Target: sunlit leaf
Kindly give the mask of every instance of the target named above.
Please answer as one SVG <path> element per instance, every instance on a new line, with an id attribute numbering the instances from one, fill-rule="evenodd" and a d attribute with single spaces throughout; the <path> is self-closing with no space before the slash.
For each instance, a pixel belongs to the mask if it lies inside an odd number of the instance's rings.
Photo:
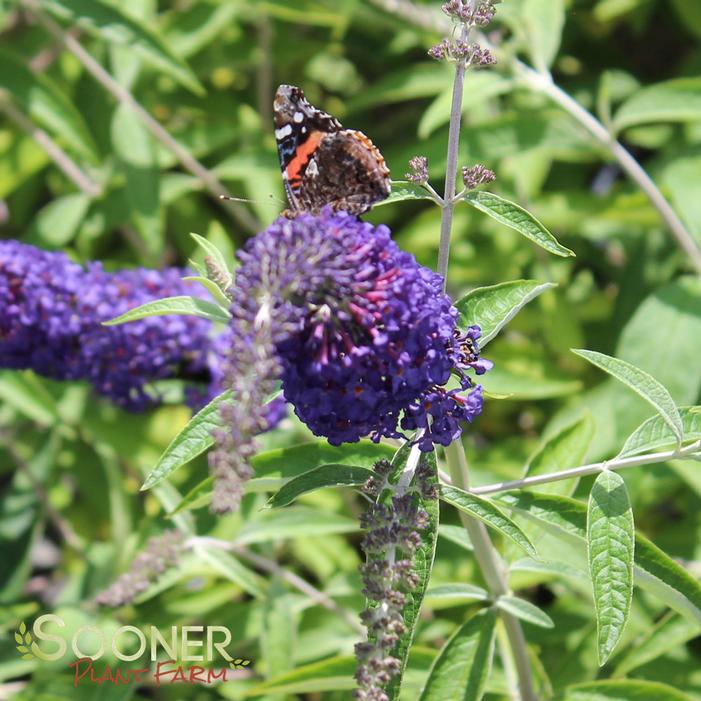
<path id="1" fill-rule="evenodd" d="M 286 506 L 305 493 L 330 486 L 356 486 L 364 484 L 373 473 L 370 469 L 357 466 L 334 464 L 326 464 L 318 467 L 288 481 L 269 501 L 268 506 L 275 508 Z"/>
<path id="2" fill-rule="evenodd" d="M 657 682 L 634 679 L 629 680 L 605 680 L 570 686 L 563 692 L 556 695 L 555 701 L 692 701 L 692 697 L 668 685 Z"/>
<path id="3" fill-rule="evenodd" d="M 493 286 L 476 288 L 468 293 L 455 303 L 460 315 L 460 320 L 463 327 L 475 324 L 480 326 L 481 332 L 479 343 L 482 348 L 496 336 L 503 327 L 508 324 L 525 305 L 547 290 L 556 286 L 554 283 L 543 283 L 533 280 L 518 280 L 501 283 Z"/>
<path id="4" fill-rule="evenodd" d="M 149 474 L 141 489 L 146 490 L 151 488 L 163 480 L 175 470 L 206 451 L 214 443 L 213 432 L 220 427 L 220 408 L 223 402 L 230 401 L 231 393 L 227 391 L 219 395 L 199 411 L 178 434 L 171 442 L 162 455 L 154 468 Z"/>
<path id="5" fill-rule="evenodd" d="M 632 509 L 624 481 L 616 472 L 604 471 L 597 477 L 590 494 L 587 521 L 587 543 L 589 566 L 593 587 L 598 636 L 598 653 L 600 666 L 606 662 L 618 642 L 627 623 L 632 599 L 635 532 Z"/>
<path id="6" fill-rule="evenodd" d="M 673 399 L 666 388 L 646 372 L 625 361 L 593 351 L 580 349 L 573 349 L 574 353 L 582 357 L 606 372 L 630 388 L 652 405 L 672 430 L 678 444 L 682 442 L 683 428 L 679 412 Z"/>
<path id="7" fill-rule="evenodd" d="M 495 603 L 497 607 L 511 614 L 524 621 L 543 628 L 553 628 L 555 624 L 549 616 L 538 607 L 523 598 L 507 595 L 503 595 L 498 598 Z"/>
<path id="8" fill-rule="evenodd" d="M 473 207 L 486 214 L 497 221 L 513 229 L 549 252 L 557 256 L 564 257 L 575 256 L 574 252 L 560 244 L 541 222 L 520 206 L 495 194 L 484 191 L 476 191 L 465 194 L 464 200 Z"/>
<path id="9" fill-rule="evenodd" d="M 673 447 L 677 445 L 677 438 L 669 425 L 662 416 L 656 415 L 647 420 L 632 433 L 626 441 L 617 458 L 622 458 Z M 701 440 L 701 406 L 678 407 L 682 423 L 684 442 Z"/>
<path id="10" fill-rule="evenodd" d="M 640 533 L 635 534 L 635 584 L 649 591 L 671 608 L 685 615 L 691 615 L 701 622 L 701 583 L 680 565 Z M 538 524 L 547 531 L 575 546 L 584 546 L 586 538 L 587 506 L 579 501 L 563 496 L 523 491 L 505 493 L 498 496 L 497 501 Z"/>
<path id="11" fill-rule="evenodd" d="M 514 542 L 531 556 L 537 556 L 535 548 L 523 531 L 497 507 L 489 500 L 476 496 L 458 488 L 446 485 L 441 485 L 441 499 L 462 511 L 480 520 Z"/>
<path id="12" fill-rule="evenodd" d="M 389 197 L 374 204 L 377 207 L 398 202 L 413 200 L 433 200 L 432 196 L 420 185 L 406 181 L 392 181 L 392 189 Z"/>
<path id="13" fill-rule="evenodd" d="M 194 315 L 206 319 L 223 323 L 227 323 L 229 319 L 228 311 L 215 304 L 199 298 L 188 296 L 175 296 L 152 301 L 139 306 L 113 319 L 103 322 L 106 327 L 130 322 L 149 317 L 173 314 L 184 315 Z"/>
<path id="14" fill-rule="evenodd" d="M 530 476 L 547 474 L 583 463 L 594 433 L 594 424 L 590 415 L 586 413 L 582 418 L 563 428 L 545 442 L 529 460 L 523 476 Z M 574 492 L 578 483 L 578 478 L 567 480 L 563 480 L 544 484 L 539 487 L 539 491 L 556 493 L 568 496 Z"/>

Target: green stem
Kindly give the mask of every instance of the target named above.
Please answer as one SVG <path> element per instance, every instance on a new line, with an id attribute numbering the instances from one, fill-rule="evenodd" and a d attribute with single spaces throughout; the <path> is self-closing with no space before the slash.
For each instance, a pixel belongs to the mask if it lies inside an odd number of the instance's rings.
<path id="1" fill-rule="evenodd" d="M 510 592 L 503 565 L 500 560 L 483 523 L 460 511 L 460 519 L 468 534 L 472 543 L 477 561 L 491 595 L 495 599 Z M 513 657 L 513 661 L 517 672 L 520 701 L 539 701 L 533 687 L 532 672 L 525 639 L 520 623 L 516 617 L 500 609 L 499 614 L 502 619 Z M 469 490 L 469 474 L 464 450 L 460 442 L 456 441 L 445 449 L 446 458 L 453 484 L 462 489 Z"/>
<path id="2" fill-rule="evenodd" d="M 676 459 L 691 458 L 701 450 L 701 439 L 688 445 L 677 449 L 623 458 L 616 458 L 540 475 L 534 475 L 517 480 L 507 481 L 481 486 L 468 490 L 474 494 L 483 495 L 516 489 L 522 489 L 563 480 L 581 477 L 596 474 L 604 470 L 617 470 L 644 465 L 661 463 Z"/>
<path id="3" fill-rule="evenodd" d="M 453 217 L 455 202 L 457 165 L 462 109 L 462 104 L 466 61 L 457 61 L 453 87 L 446 165 L 446 173 L 442 206 L 439 251 L 437 271 L 444 278 L 444 289 L 446 285 Z M 466 41 L 468 33 L 465 29 L 463 33 Z"/>

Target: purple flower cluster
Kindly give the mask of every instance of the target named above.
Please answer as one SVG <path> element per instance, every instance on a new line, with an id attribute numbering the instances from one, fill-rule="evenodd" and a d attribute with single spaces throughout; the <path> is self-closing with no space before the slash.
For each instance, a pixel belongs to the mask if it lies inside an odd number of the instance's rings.
<path id="1" fill-rule="evenodd" d="M 31 370 L 54 379 L 89 381 L 97 391 L 128 410 L 141 410 L 157 402 L 159 398 L 147 389 L 148 382 L 170 378 L 207 381 L 210 322 L 197 317 L 172 315 L 148 318 L 115 327 L 104 327 L 101 323 L 146 302 L 169 296 L 197 293 L 197 286 L 181 281 L 185 271 L 173 268 L 162 271 L 139 269 L 106 272 L 99 263 L 91 263 L 85 268 L 73 262 L 64 253 L 44 251 L 12 240 L 0 242 L 0 367 Z"/>
<path id="2" fill-rule="evenodd" d="M 479 328 L 473 327 L 464 335 L 456 330 L 457 312 L 442 289 L 442 278 L 399 249 L 386 226 L 375 227 L 349 215 L 326 210 L 318 216 L 302 215 L 293 220 L 281 218 L 253 239 L 242 253 L 235 286 L 233 334 L 241 337 L 240 324 L 244 318 L 249 328 L 264 307 L 277 332 L 273 345 L 280 362 L 284 395 L 299 417 L 315 434 L 327 437 L 334 446 L 370 435 L 373 439 L 402 437 L 401 430 L 424 429 L 420 447 L 430 451 L 434 443 L 446 444 L 460 435 L 459 421 L 470 421 L 481 411 L 482 399 L 480 387 L 474 387 L 467 371 L 484 372 L 490 363 L 479 359 L 477 343 Z M 451 376 L 456 378 L 456 387 L 450 390 L 444 388 Z"/>

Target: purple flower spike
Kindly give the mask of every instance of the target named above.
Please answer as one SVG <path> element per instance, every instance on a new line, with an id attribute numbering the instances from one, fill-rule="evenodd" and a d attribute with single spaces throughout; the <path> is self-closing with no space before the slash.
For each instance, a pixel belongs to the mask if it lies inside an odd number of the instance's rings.
<path id="1" fill-rule="evenodd" d="M 71 261 L 64 253 L 43 251 L 32 246 L 9 240 L 0 242 L 0 368 L 29 369 L 55 380 L 88 380 L 99 393 L 126 409 L 138 411 L 158 403 L 159 398 L 147 389 L 147 383 L 168 378 L 207 380 L 210 322 L 197 317 L 172 315 L 152 317 L 114 327 L 104 327 L 102 323 L 146 302 L 169 296 L 197 293 L 198 287 L 180 280 L 188 271 L 173 268 L 162 271 L 135 269 L 109 273 L 98 263 L 91 263 L 86 269 Z"/>

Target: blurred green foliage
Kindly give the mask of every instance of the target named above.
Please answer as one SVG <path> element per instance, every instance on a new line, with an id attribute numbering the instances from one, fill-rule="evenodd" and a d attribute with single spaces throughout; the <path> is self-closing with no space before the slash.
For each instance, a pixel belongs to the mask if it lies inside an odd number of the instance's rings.
<path id="1" fill-rule="evenodd" d="M 648 404 L 568 351 L 589 347 L 629 361 L 661 380 L 679 405 L 699 404 L 701 389 L 701 284 L 648 199 L 576 119 L 522 81 L 514 62 L 519 58 L 540 69 L 551 65 L 555 82 L 615 133 L 655 180 L 701 248 L 701 8 L 691 0 L 504 0 L 493 26 L 499 64 L 495 70 L 469 73 L 466 83 L 460 164 L 484 163 L 498 174 L 492 189 L 531 210 L 577 258 L 555 258 L 467 206 L 457 209 L 448 281 L 455 298 L 474 287 L 523 278 L 559 284 L 528 305 L 491 345 L 487 356 L 497 364 L 484 386 L 496 396 L 467 437 L 475 483 L 520 477 L 531 455 L 541 471 L 573 466 L 537 451 L 559 428 L 575 424 L 590 438 L 567 448 L 581 462 L 614 456 L 633 429 L 653 413 Z M 41 13 L 71 36 L 218 181 L 249 204 L 219 202 L 164 141 L 154 136 L 124 99 L 117 100 L 25 5 L 0 2 L 0 213 L 3 236 L 114 266 L 181 264 L 196 253 L 189 231 L 205 236 L 228 256 L 284 206 L 271 120 L 272 96 L 278 83 L 300 84 L 311 101 L 372 137 L 399 181 L 411 156 L 428 155 L 434 185 L 443 177 L 452 79 L 451 67 L 429 60 L 425 50 L 440 38 L 438 2 L 419 5 L 423 26 L 408 12 L 392 15 L 370 0 L 41 0 Z M 177 570 L 124 610 L 96 612 L 90 600 L 125 569 L 148 537 L 174 525 L 237 543 L 303 576 L 329 595 L 351 617 L 361 609 L 357 515 L 363 504 L 347 489 L 312 492 L 287 509 L 264 511 L 265 487 L 246 498 L 241 514 L 216 519 L 201 507 L 168 515 L 207 475 L 202 456 L 150 492 L 138 491 L 143 480 L 189 413 L 175 404 L 142 416 L 127 415 L 91 396 L 86 387 L 53 383 L 27 374 L 0 374 L 1 590 L 0 684 L 19 678 L 18 699 L 230 699 L 350 699 L 353 645 L 360 635 L 344 617 L 315 604 L 279 578 L 230 553 L 189 553 Z M 511 569 L 511 587 L 545 610 L 556 624 L 552 631 L 525 624 L 542 689 L 622 677 L 663 682 L 701 701 L 701 647 L 698 628 L 644 593 L 636 595 L 625 637 L 608 665 L 599 672 L 589 584 L 555 568 L 524 566 Z M 254 662 L 238 681 L 213 687 L 74 687 L 67 665 L 19 659 L 12 636 L 19 622 L 56 610 L 74 626 L 96 621 L 106 631 L 121 625 L 224 625 L 233 630 L 235 654 Z M 625 475 L 639 529 L 698 578 L 701 574 L 701 480 L 698 463 L 675 461 L 630 471 Z M 401 202 L 375 208 L 367 218 L 390 225 L 398 242 L 428 267 L 436 264 L 440 211 L 427 202 Z M 414 699 L 438 648 L 475 605 L 429 597 L 405 678 L 404 699 Z M 439 540 L 432 585 L 479 580 L 471 553 L 449 529 Z M 61 170 L 26 127 L 43 130 L 86 179 L 83 191 Z M 262 440 L 267 450 L 310 439 L 305 429 L 291 420 Z M 539 533 L 535 543 L 549 561 L 568 557 L 561 542 Z M 487 685 L 488 698 L 505 698 L 504 671 L 498 667 Z M 575 495 L 585 496 L 593 480 L 583 479 Z M 507 544 L 507 560 L 523 557 Z M 445 508 L 445 525 L 458 522 Z"/>

